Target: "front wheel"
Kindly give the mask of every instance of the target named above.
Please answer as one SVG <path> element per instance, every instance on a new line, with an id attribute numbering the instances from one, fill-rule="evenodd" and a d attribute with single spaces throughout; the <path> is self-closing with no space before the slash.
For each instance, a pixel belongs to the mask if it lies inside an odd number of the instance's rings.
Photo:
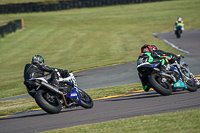
<path id="1" fill-rule="evenodd" d="M 153 74 L 149 76 L 149 80 L 148 78 L 150 84 L 155 91 L 160 94 L 166 96 L 166 95 L 170 95 L 172 92 L 172 88 L 168 81 L 162 81 L 162 77 L 160 77 L 160 76 L 156 74 Z"/>
<path id="2" fill-rule="evenodd" d="M 92 108 L 94 104 L 93 101 L 89 95 L 85 92 L 83 90 L 79 89 L 79 93 L 81 101 L 81 104 L 80 105 L 85 108 L 87 109 Z"/>
<path id="3" fill-rule="evenodd" d="M 191 92 L 196 92 L 197 90 L 197 86 L 195 81 L 191 79 L 189 80 L 187 80 L 186 83 L 188 89 L 187 90 Z"/>
<path id="4" fill-rule="evenodd" d="M 57 96 L 53 93 L 48 90 L 41 89 L 37 91 L 34 97 L 36 102 L 42 109 L 48 113 L 53 114 L 58 113 L 60 112 L 62 108 L 61 104 L 57 98 Z"/>

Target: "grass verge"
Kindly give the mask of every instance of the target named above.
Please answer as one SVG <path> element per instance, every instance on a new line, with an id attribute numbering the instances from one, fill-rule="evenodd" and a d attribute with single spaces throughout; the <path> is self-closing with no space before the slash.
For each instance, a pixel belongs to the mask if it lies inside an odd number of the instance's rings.
<path id="1" fill-rule="evenodd" d="M 27 111 L 27 110 L 39 108 L 35 101 L 32 97 L 28 97 L 30 98 L 23 98 L 15 100 L 0 101 L 0 115 L 4 115 L 12 113 Z M 108 96 L 114 95 L 127 93 L 133 91 L 140 90 L 142 88 L 141 83 L 136 83 L 132 84 L 123 85 L 115 86 L 102 88 L 94 89 L 83 90 L 86 92 L 90 95 L 92 99 L 95 99 Z"/>
<path id="2" fill-rule="evenodd" d="M 146 116 L 142 116 L 125 119 L 122 119 L 105 122 L 78 126 L 66 128 L 43 132 L 44 133 L 64 133 L 62 132 L 72 133 L 76 132 L 77 133 L 134 133 L 162 133 L 179 133 L 177 132 L 184 133 L 199 133 L 200 131 L 200 109 L 190 109 L 192 110 L 180 111 L 172 113 L 161 114 Z"/>

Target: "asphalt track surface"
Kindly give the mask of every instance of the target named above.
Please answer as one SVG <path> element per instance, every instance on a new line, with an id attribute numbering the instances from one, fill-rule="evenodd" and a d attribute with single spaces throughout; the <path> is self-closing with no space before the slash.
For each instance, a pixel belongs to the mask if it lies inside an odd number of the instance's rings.
<path id="1" fill-rule="evenodd" d="M 197 92 L 192 92 L 184 91 L 176 92 L 169 96 L 162 96 L 154 91 L 146 92 L 137 92 L 121 97 L 105 99 L 97 100 L 94 101 L 94 107 L 91 109 L 85 109 L 81 107 L 70 109 L 64 109 L 61 113 L 52 115 L 48 114 L 42 110 L 29 111 L 16 114 L 12 114 L 5 116 L 0 116 L 0 132 L 4 133 L 22 133 L 29 133 L 38 132 L 55 129 L 74 126 L 79 125 L 102 122 L 106 121 L 132 117 L 144 115 L 148 115 L 171 112 L 185 110 L 189 109 L 200 108 L 200 96 L 200 89 L 198 89 Z M 137 77 L 136 69 L 136 64 L 132 63 L 123 64 L 105 67 L 105 72 L 102 68 L 98 68 L 76 73 L 77 79 L 79 86 L 84 83 L 88 84 L 92 84 L 94 86 L 101 87 L 108 82 L 109 83 L 110 78 L 116 82 L 120 79 L 120 84 L 127 84 L 129 79 L 131 84 L 135 78 L 131 75 L 135 75 Z M 195 44 L 200 42 L 195 40 L 199 40 L 200 30 L 195 30 L 193 31 L 188 31 L 190 33 L 187 37 L 187 31 L 184 32 L 182 38 L 178 39 L 174 37 L 176 36 L 171 32 L 167 33 L 163 33 L 157 34 L 157 37 L 161 39 L 168 39 L 168 43 L 169 42 L 176 45 L 178 41 L 181 45 L 181 49 L 186 50 L 191 54 L 186 56 L 185 60 L 189 65 L 190 68 L 195 75 L 200 75 L 200 63 L 199 58 L 194 57 L 192 50 L 199 50 L 200 46 Z M 92 83 L 87 83 L 85 80 L 91 76 L 93 76 L 90 82 Z M 189 41 L 190 48 L 184 49 L 188 44 Z M 112 83 L 108 86 L 116 85 L 119 83 Z M 116 76 L 120 76 L 118 80 L 114 79 Z M 200 53 L 194 51 L 195 55 L 197 55 Z M 98 81 L 102 86 L 98 86 L 97 82 Z M 126 76 L 129 78 L 126 82 Z M 186 41 L 185 38 L 190 39 Z M 121 71 L 126 73 L 120 73 Z M 122 66 L 119 68 L 117 67 Z"/>
<path id="2" fill-rule="evenodd" d="M 5 133 L 29 133 L 38 132 L 55 129 L 74 126 L 79 125 L 102 122 L 106 121 L 115 120 L 122 118 L 128 118 L 137 116 L 148 115 L 186 110 L 189 109 L 200 108 L 200 102 L 199 104 L 200 99 L 199 94 L 200 96 L 200 88 L 198 91 L 192 93 L 187 91 L 177 92 L 170 96 L 162 96 L 158 94 L 153 91 L 146 93 L 143 92 L 134 94 L 130 96 L 95 101 L 95 106 L 91 109 L 86 109 L 79 107 L 72 109 L 64 109 L 61 113 L 52 115 L 46 113 L 42 110 L 26 112 L 21 114 L 16 114 L 12 116 L 3 118 L 0 119 L 0 132 Z"/>

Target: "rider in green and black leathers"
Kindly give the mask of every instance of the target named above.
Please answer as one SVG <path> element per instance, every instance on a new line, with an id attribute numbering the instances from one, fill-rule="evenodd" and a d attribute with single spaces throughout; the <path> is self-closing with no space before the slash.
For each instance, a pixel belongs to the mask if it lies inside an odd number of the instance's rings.
<path id="1" fill-rule="evenodd" d="M 151 63 L 156 62 L 160 62 L 158 66 L 159 67 L 161 71 L 165 71 L 169 68 L 167 68 L 168 60 L 175 59 L 173 60 L 178 60 L 178 57 L 174 54 L 162 51 L 163 50 L 158 50 L 156 46 L 154 45 L 149 45 L 147 44 L 141 47 L 141 53 L 138 58 L 138 62 L 142 62 L 141 61 L 144 63 L 145 62 Z M 146 77 L 138 72 L 140 80 L 141 80 L 143 87 L 143 88 L 145 91 L 149 91 L 149 88 L 147 87 L 148 77 Z"/>
<path id="2" fill-rule="evenodd" d="M 160 65 L 161 68 L 160 69 L 164 71 L 166 70 L 166 64 L 168 64 L 167 61 L 173 59 L 173 60 L 177 60 L 179 63 L 179 57 L 176 55 L 172 53 L 161 51 L 163 50 L 158 50 L 156 46 L 155 45 L 151 45 L 151 46 L 153 50 L 152 55 L 152 57 L 157 58 L 159 57 L 161 60 L 160 59 L 161 63 L 161 67 Z M 162 59 L 162 57 L 167 57 L 168 60 Z"/>

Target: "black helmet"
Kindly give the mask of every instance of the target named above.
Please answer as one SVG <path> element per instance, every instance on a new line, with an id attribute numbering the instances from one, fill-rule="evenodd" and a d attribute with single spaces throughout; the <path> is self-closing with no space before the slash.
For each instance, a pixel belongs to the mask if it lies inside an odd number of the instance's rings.
<path id="1" fill-rule="evenodd" d="M 33 56 L 32 60 L 32 64 L 38 64 L 36 63 L 43 64 L 44 62 L 44 58 L 43 57 L 39 55 L 34 55 L 36 56 Z"/>

